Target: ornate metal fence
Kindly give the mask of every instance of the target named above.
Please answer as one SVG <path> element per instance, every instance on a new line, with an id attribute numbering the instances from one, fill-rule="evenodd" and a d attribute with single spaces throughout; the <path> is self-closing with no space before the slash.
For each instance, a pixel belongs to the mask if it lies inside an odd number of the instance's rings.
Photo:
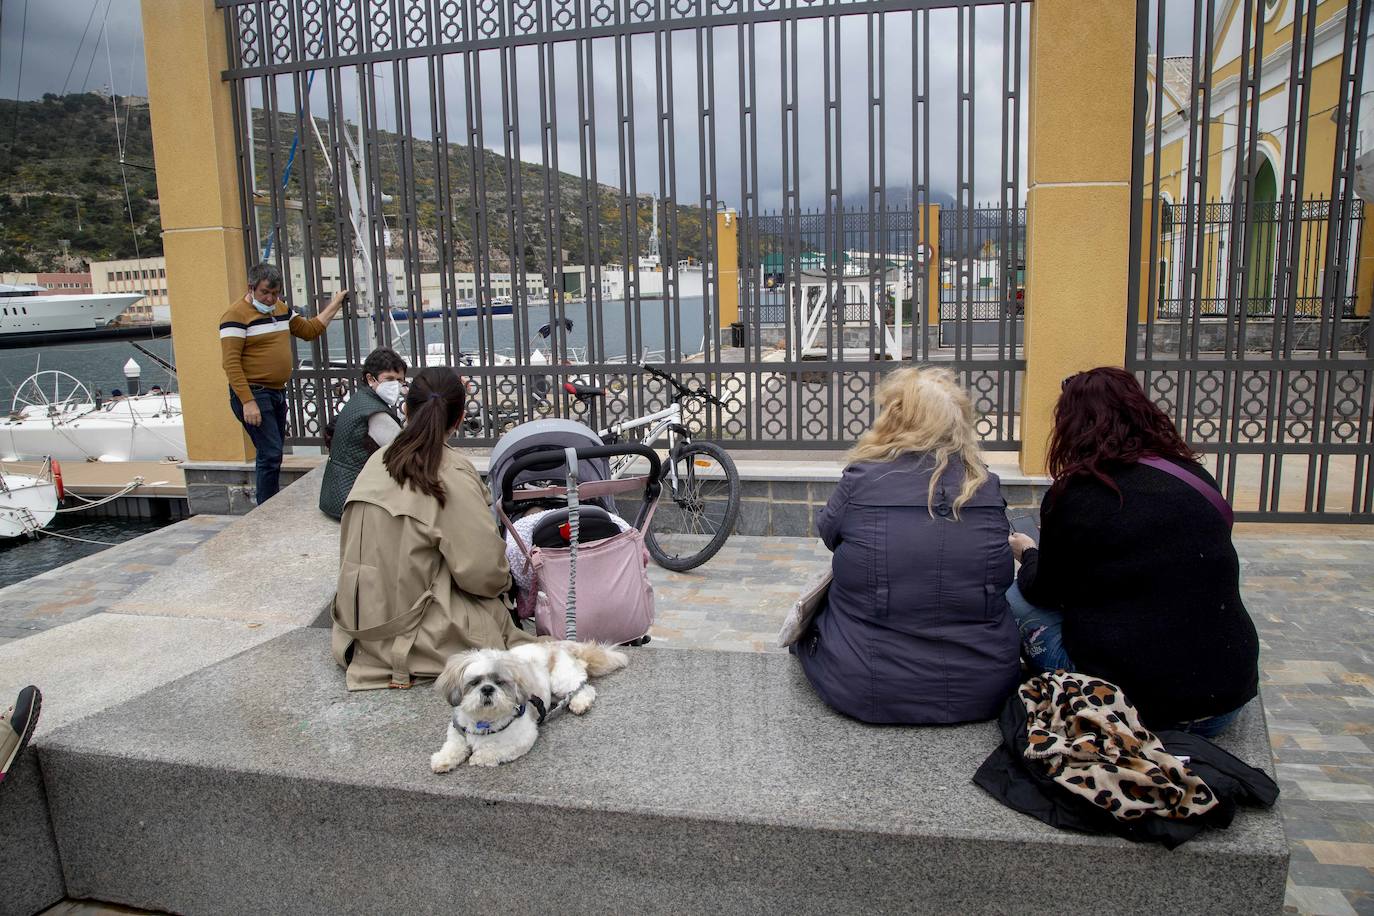
<path id="1" fill-rule="evenodd" d="M 317 443 L 371 346 L 392 345 L 412 362 L 460 366 L 472 384 L 472 444 L 490 443 L 510 424 L 538 415 L 570 415 L 596 425 L 661 406 L 668 392 L 636 367 L 645 360 L 712 387 L 726 407 L 694 406 L 693 421 L 737 447 L 845 447 L 872 423 L 872 387 L 882 372 L 903 361 L 944 362 L 959 371 L 975 392 L 988 445 L 1015 448 L 1017 388 L 1023 365 L 1018 334 L 1029 3 L 1012 0 L 624 0 L 217 0 L 226 13 L 248 256 L 282 264 L 296 307 L 313 311 L 337 288 L 354 289 L 358 313 L 303 350 L 292 393 L 292 443 Z M 965 301 L 961 270 L 974 260 L 998 265 L 994 280 Z M 607 398 L 582 404 L 556 383 L 570 380 L 608 387 Z"/>
<path id="2" fill-rule="evenodd" d="M 1162 0 L 1139 0 L 1137 28 L 1138 44 L 1131 294 L 1127 362 L 1195 448 L 1204 454 L 1241 520 L 1370 521 L 1374 518 L 1374 442 L 1371 436 L 1371 361 L 1367 348 L 1372 275 L 1362 275 L 1361 263 L 1374 265 L 1362 247 L 1363 204 L 1356 193 L 1356 158 L 1370 149 L 1359 101 L 1371 90 L 1367 59 L 1371 3 L 1309 0 L 1227 5 L 1198 0 L 1184 9 Z"/>

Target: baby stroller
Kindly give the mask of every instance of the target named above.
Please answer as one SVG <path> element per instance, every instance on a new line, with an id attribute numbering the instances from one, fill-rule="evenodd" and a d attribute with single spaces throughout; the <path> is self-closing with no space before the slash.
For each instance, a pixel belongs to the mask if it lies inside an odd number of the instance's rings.
<path id="1" fill-rule="evenodd" d="M 588 426 L 566 419 L 543 419 L 520 424 L 501 437 L 491 454 L 489 473 L 493 510 L 504 536 L 509 531 L 533 573 L 529 585 L 517 593 L 517 614 L 523 618 L 534 617 L 538 634 L 616 644 L 643 644 L 654 617 L 654 597 L 647 573 L 643 534 L 648 528 L 659 494 L 660 458 L 651 448 L 635 443 L 605 445 Z M 642 489 L 645 495 L 632 526 L 625 531 L 616 523 L 614 494 Z M 644 457 L 649 462 L 648 475 L 611 479 L 608 458 L 629 455 Z M 553 509 L 538 517 L 526 540 L 511 520 L 529 507 Z"/>

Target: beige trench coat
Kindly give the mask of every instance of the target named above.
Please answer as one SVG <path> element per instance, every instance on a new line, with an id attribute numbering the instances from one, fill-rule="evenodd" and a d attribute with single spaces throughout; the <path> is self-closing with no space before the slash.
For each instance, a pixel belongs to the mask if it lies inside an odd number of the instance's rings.
<path id="1" fill-rule="evenodd" d="M 471 648 L 505 648 L 535 640 L 513 624 L 504 595 L 511 583 L 504 545 L 490 511 L 486 489 L 471 462 L 447 447 L 439 470 L 446 494 L 446 505 L 411 487 L 399 487 L 382 464 L 386 449 L 374 453 L 363 468 L 348 497 L 341 521 L 341 565 L 333 613 L 333 654 L 345 670 L 348 690 L 411 686 L 412 677 L 437 677 L 449 656 Z"/>

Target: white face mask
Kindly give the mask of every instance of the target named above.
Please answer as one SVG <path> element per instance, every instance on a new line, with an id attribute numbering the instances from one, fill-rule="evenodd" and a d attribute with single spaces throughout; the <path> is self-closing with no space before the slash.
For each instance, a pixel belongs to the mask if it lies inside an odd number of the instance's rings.
<path id="1" fill-rule="evenodd" d="M 402 385 L 400 381 L 396 380 L 387 380 L 379 383 L 374 389 L 378 395 L 384 402 L 394 407 L 400 405 L 402 398 Z"/>
<path id="2" fill-rule="evenodd" d="M 260 301 L 254 296 L 251 301 L 257 311 L 265 315 L 269 315 L 273 313 L 275 309 L 275 305 L 268 305 Z"/>

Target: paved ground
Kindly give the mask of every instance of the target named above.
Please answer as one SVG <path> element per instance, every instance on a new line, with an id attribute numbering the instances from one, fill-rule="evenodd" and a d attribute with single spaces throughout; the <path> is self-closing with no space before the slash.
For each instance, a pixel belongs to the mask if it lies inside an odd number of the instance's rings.
<path id="1" fill-rule="evenodd" d="M 1368 528 L 1243 526 L 1237 532 L 1245 597 L 1262 637 L 1263 690 L 1283 797 L 1280 802 L 1293 856 L 1287 910 L 1320 914 L 1374 913 L 1374 564 L 1374 531 Z M 654 569 L 659 611 L 654 645 L 774 652 L 777 630 L 794 597 L 826 567 L 827 553 L 816 539 L 733 539 L 707 567 L 683 575 Z M 96 612 L 222 527 L 228 519 L 201 516 L 0 592 L 0 637 L 15 638 Z M 83 905 L 55 911 L 66 915 L 109 913 Z"/>
<path id="2" fill-rule="evenodd" d="M 0 644 L 88 616 L 106 608 L 193 548 L 217 533 L 234 520 L 232 516 L 202 515 L 179 522 L 10 586 L 0 589 Z"/>

